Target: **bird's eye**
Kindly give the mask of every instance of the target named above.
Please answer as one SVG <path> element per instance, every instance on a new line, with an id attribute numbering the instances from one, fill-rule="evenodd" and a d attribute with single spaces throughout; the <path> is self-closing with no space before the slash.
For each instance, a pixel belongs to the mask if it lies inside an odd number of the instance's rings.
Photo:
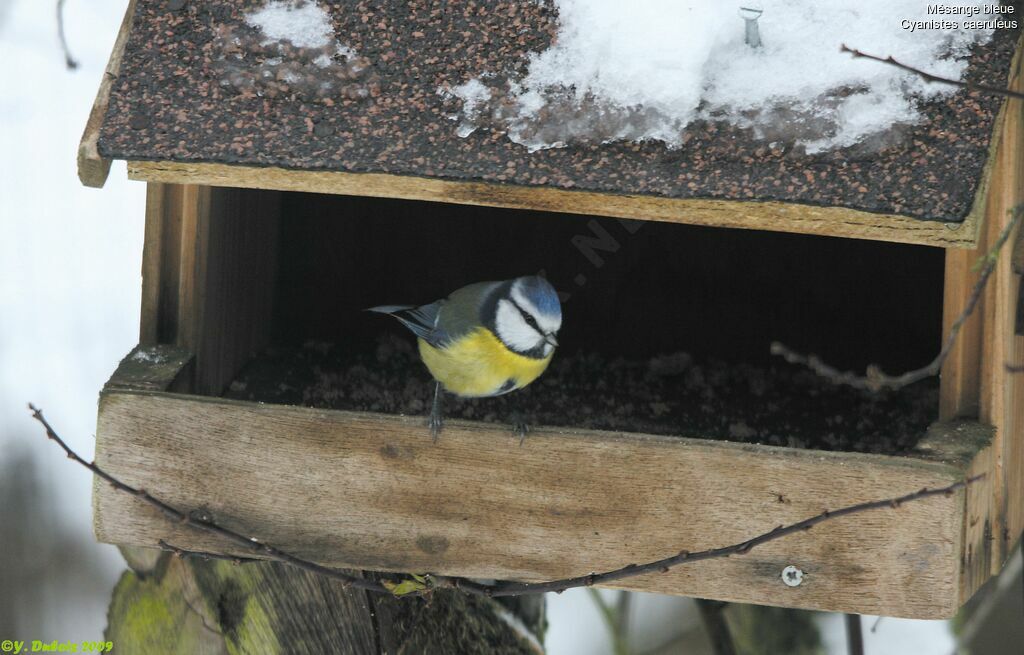
<path id="1" fill-rule="evenodd" d="M 524 320 L 529 326 L 538 331 L 539 331 L 539 327 L 535 319 L 532 315 L 521 309 L 520 308 L 520 312 Z"/>

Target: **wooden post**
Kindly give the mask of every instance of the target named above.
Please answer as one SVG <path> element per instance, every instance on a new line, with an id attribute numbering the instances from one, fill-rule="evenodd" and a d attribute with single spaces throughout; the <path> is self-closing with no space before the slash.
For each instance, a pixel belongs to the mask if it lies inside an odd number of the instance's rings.
<path id="1" fill-rule="evenodd" d="M 275 563 L 236 564 L 221 560 L 184 559 L 165 553 L 151 571 L 125 573 L 115 588 L 108 615 L 106 639 L 114 642 L 118 653 L 132 654 L 165 653 L 169 655 L 223 654 L 268 655 L 319 655 L 326 652 L 349 655 L 405 654 L 534 655 L 544 653 L 540 643 L 544 626 L 542 598 L 538 597 L 525 604 L 505 604 L 448 590 L 436 592 L 430 599 L 401 599 L 344 587 L 341 583 Z"/>

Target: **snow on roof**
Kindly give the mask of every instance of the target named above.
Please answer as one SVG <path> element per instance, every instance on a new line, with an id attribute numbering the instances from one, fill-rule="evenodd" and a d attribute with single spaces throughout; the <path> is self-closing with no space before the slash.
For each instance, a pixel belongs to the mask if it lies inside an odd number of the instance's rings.
<path id="1" fill-rule="evenodd" d="M 258 27 L 269 40 L 283 41 L 288 39 L 295 47 L 310 48 L 324 48 L 335 38 L 329 14 L 315 2 L 280 0 L 271 0 L 262 8 L 246 15 L 245 21 L 254 27 Z"/>
<path id="2" fill-rule="evenodd" d="M 919 0 L 780 0 L 763 2 L 758 27 L 763 45 L 756 48 L 744 44 L 745 25 L 739 3 L 714 0 L 680 1 L 556 0 L 560 26 L 552 46 L 531 58 L 526 76 L 506 82 L 486 74 L 452 91 L 465 99 L 462 134 L 469 132 L 465 123 L 497 123 L 516 142 L 535 150 L 579 142 L 635 141 L 656 140 L 677 147 L 688 124 L 697 119 L 723 120 L 798 141 L 810 153 L 854 144 L 893 125 L 919 121 L 919 100 L 954 92 L 952 87 L 928 84 L 908 73 L 839 52 L 843 42 L 865 51 L 893 56 L 938 75 L 959 79 L 967 67 L 970 44 L 987 41 L 993 31 L 985 25 L 976 30 L 964 17 L 984 20 L 982 2 L 947 2 L 941 6 L 953 14 L 929 14 L 929 5 Z M 482 111 L 483 86 L 504 85 L 495 91 L 491 111 Z"/>

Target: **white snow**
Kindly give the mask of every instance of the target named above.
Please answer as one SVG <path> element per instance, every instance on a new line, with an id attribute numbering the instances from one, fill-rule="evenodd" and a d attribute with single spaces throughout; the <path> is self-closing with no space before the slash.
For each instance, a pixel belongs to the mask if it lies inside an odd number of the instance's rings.
<path id="1" fill-rule="evenodd" d="M 354 49 L 337 40 L 328 11 L 315 0 L 270 0 L 261 9 L 248 13 L 245 17 L 245 22 L 252 27 L 257 28 L 265 38 L 262 44 L 289 42 L 297 48 L 321 49 L 325 51 L 313 59 L 313 63 L 320 68 L 326 68 L 332 65 L 332 55 L 336 54 L 353 61 L 358 55 Z M 286 73 L 284 81 L 295 82 L 297 78 L 291 74 L 292 80 Z"/>
<path id="2" fill-rule="evenodd" d="M 260 10 L 250 13 L 246 17 L 247 23 L 260 29 L 269 40 L 280 41 L 290 41 L 295 47 L 314 48 L 322 48 L 328 46 L 335 37 L 329 14 L 316 2 L 277 0 L 271 0 Z"/>
<path id="3" fill-rule="evenodd" d="M 739 13 L 740 4 L 715 1 L 647 0 L 635 3 L 617 0 L 556 0 L 560 24 L 553 46 L 531 58 L 527 75 L 508 91 L 517 108 L 512 118 L 495 117 L 512 139 L 534 150 L 573 141 L 656 140 L 678 146 L 686 125 L 699 118 L 722 119 L 796 139 L 811 152 L 857 142 L 896 123 L 914 123 L 919 117 L 917 106 L 920 99 L 953 92 L 951 87 L 926 83 L 908 73 L 839 52 L 843 43 L 867 52 L 891 56 L 939 75 L 959 79 L 966 66 L 967 47 L 992 33 L 985 30 L 953 29 L 905 29 L 907 21 L 947 19 L 951 16 L 926 15 L 927 3 L 920 0 L 865 0 L 858 2 L 831 0 L 781 0 L 764 2 L 758 24 L 763 47 L 755 49 L 744 45 L 744 22 Z M 481 108 L 471 101 L 482 96 L 472 82 L 486 84 L 486 71 L 478 71 L 478 77 L 459 88 L 468 89 L 466 118 L 472 121 Z M 947 2 L 950 8 L 982 6 L 975 2 Z M 836 91 L 853 91 L 841 98 Z"/>
<path id="4" fill-rule="evenodd" d="M 477 78 L 473 78 L 464 84 L 440 91 L 442 95 L 458 97 L 462 102 L 462 109 L 463 119 L 457 131 L 458 135 L 464 138 L 476 130 L 474 122 L 486 107 L 486 103 L 491 97 L 491 90 Z"/>

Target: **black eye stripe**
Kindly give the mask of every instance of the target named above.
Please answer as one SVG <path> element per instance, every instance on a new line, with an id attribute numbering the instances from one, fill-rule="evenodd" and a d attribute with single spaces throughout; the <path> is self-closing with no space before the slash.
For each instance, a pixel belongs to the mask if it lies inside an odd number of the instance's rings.
<path id="1" fill-rule="evenodd" d="M 526 323 L 540 333 L 540 330 L 536 320 L 533 316 L 522 308 L 515 300 L 510 298 L 511 302 L 520 313 L 522 317 Z"/>

